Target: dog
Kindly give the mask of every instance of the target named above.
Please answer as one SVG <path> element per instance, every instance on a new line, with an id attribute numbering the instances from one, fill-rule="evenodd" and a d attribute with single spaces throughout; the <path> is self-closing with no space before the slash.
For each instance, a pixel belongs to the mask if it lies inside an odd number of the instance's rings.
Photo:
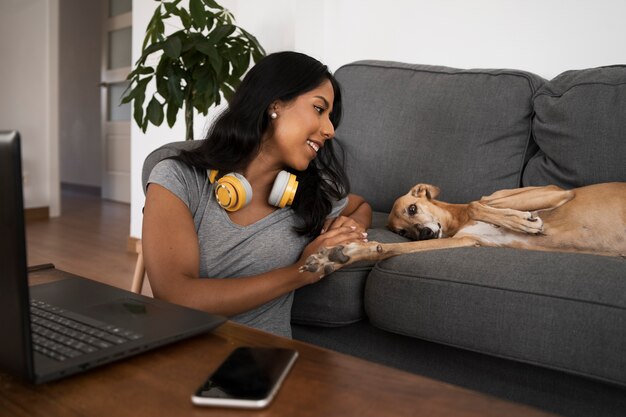
<path id="1" fill-rule="evenodd" d="M 381 260 L 397 255 L 430 250 L 478 246 L 504 247 L 534 250 L 585 253 L 608 256 L 620 256 L 626 258 L 626 183 L 614 182 L 586 186 L 570 190 L 565 190 L 556 186 L 529 187 L 502 190 L 467 204 L 451 204 L 436 200 L 440 190 L 435 186 L 427 184 L 417 184 L 406 194 L 395 201 L 388 220 L 388 229 L 413 240 L 412 242 L 394 243 L 364 242 L 319 249 L 317 253 L 310 256 L 300 270 L 312 272 L 320 272 L 323 276 L 352 263 L 364 260 Z"/>

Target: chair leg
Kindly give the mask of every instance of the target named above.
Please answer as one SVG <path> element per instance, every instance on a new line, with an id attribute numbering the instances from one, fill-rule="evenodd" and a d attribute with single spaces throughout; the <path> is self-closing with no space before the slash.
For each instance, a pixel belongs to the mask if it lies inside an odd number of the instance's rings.
<path id="1" fill-rule="evenodd" d="M 135 293 L 140 294 L 142 290 L 145 274 L 145 268 L 143 254 L 139 249 L 132 283 L 131 287 L 131 291 Z"/>

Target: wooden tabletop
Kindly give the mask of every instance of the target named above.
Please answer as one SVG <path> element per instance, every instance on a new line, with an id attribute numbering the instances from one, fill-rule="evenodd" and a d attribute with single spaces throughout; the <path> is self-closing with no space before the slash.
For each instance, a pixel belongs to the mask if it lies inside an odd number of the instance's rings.
<path id="1" fill-rule="evenodd" d="M 550 414 L 468 390 L 300 342 L 279 337 L 228 321 L 211 333 L 190 339 L 55 382 L 41 385 L 30 385 L 0 372 L 0 416 L 120 416 L 283 416 L 288 417 L 325 416 L 481 416 L 546 416 Z M 268 408 L 256 411 L 194 406 L 190 400 L 191 394 L 231 351 L 238 346 L 274 346 L 296 348 L 300 355 L 278 394 Z"/>

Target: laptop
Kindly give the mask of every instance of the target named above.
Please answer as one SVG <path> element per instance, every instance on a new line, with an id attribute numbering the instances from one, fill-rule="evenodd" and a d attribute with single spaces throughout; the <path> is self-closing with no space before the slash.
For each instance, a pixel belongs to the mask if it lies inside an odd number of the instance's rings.
<path id="1" fill-rule="evenodd" d="M 0 370 L 34 383 L 44 383 L 74 374 L 151 349 L 212 330 L 224 322 L 225 318 L 147 297 L 70 274 L 66 278 L 53 282 L 29 287 L 25 235 L 20 144 L 19 132 L 0 132 L 0 329 L 2 341 L 0 345 Z"/>

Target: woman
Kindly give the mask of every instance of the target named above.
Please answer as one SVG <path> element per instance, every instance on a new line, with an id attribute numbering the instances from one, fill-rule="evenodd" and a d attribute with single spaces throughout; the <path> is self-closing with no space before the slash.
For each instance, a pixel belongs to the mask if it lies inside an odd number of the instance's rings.
<path id="1" fill-rule="evenodd" d="M 323 246 L 332 246 L 366 239 L 366 231 L 371 222 L 371 208 L 361 197 L 348 193 L 349 187 L 345 173 L 333 150 L 333 136 L 341 115 L 341 99 L 338 83 L 323 64 L 312 58 L 295 52 L 281 52 L 264 57 L 248 72 L 226 109 L 216 121 L 206 140 L 194 151 L 181 153 L 177 158 L 162 161 L 152 170 L 147 191 L 143 225 L 143 251 L 151 286 L 156 297 L 195 308 L 231 317 L 235 321 L 288 337 L 291 335 L 290 314 L 294 289 L 319 281 L 320 273 L 299 272 L 307 257 Z M 299 181 L 291 206 L 279 208 L 268 201 L 274 184 L 282 169 Z M 242 197 L 232 208 L 234 189 L 227 186 L 230 172 L 238 174 L 248 201 L 244 206 Z M 283 204 L 290 199 L 278 197 Z"/>

